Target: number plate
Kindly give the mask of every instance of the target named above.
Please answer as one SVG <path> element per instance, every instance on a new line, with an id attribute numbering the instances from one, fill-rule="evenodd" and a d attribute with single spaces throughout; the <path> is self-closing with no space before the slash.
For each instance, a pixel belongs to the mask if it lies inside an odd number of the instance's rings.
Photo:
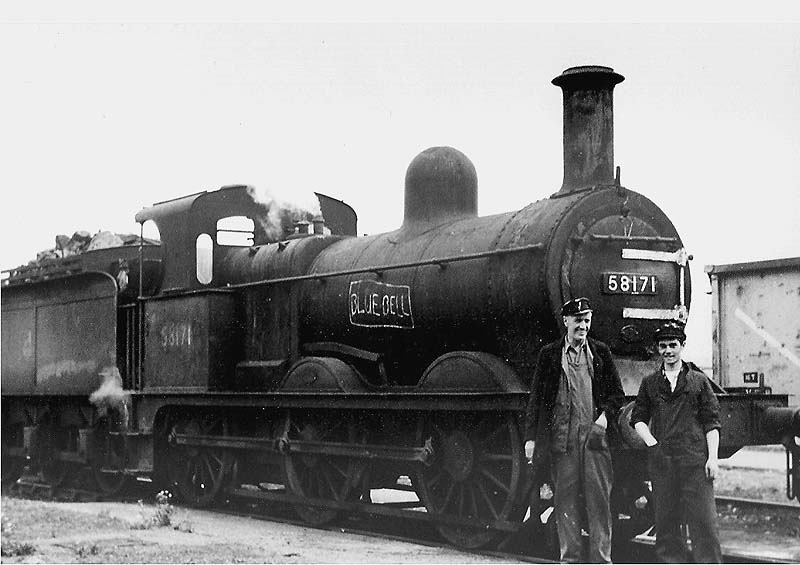
<path id="1" fill-rule="evenodd" d="M 658 286 L 657 276 L 653 274 L 633 273 L 603 273 L 603 292 L 607 294 L 653 295 L 657 294 Z"/>

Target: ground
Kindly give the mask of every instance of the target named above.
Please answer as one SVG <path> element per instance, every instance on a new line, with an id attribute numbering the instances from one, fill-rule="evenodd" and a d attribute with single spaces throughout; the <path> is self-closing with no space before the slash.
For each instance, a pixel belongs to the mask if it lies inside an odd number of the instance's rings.
<path id="1" fill-rule="evenodd" d="M 334 531 L 318 530 L 287 524 L 230 516 L 211 512 L 151 504 L 141 506 L 118 503 L 71 503 L 42 501 L 2 497 L 2 563 L 354 563 L 501 563 L 499 559 L 459 552 L 453 549 L 430 547 Z M 165 508 L 172 508 L 172 513 L 165 517 Z"/>
<path id="2" fill-rule="evenodd" d="M 150 500 L 141 504 L 56 502 L 31 500 L 4 496 L 1 501 L 2 523 L 2 563 L 333 563 L 337 562 L 472 563 L 500 562 L 491 557 L 364 536 L 237 517 L 177 507 Z M 720 526 L 724 539 L 738 541 L 743 549 L 779 547 L 800 560 L 800 549 L 795 549 L 800 538 L 800 512 L 777 517 L 748 514 L 734 507 L 720 508 Z M 767 468 L 723 466 L 715 486 L 717 494 L 785 502 L 785 472 L 770 463 Z M 759 463 L 766 461 L 768 453 L 753 452 L 749 456 Z"/>

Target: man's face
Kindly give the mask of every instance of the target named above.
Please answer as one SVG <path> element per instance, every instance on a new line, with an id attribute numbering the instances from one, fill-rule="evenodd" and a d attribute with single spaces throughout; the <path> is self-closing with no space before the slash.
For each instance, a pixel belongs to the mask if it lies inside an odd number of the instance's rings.
<path id="1" fill-rule="evenodd" d="M 682 351 L 684 346 L 681 341 L 675 338 L 668 338 L 670 339 L 659 340 L 657 345 L 659 354 L 660 354 L 664 362 L 671 365 L 677 363 L 681 360 Z"/>
<path id="2" fill-rule="evenodd" d="M 582 314 L 566 316 L 563 317 L 567 332 L 567 339 L 572 342 L 579 342 L 585 340 L 591 326 L 592 314 L 590 311 Z"/>

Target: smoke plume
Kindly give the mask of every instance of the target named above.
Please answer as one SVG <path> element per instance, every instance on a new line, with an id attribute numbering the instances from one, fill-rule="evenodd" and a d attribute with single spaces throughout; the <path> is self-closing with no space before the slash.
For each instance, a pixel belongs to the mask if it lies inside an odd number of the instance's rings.
<path id="1" fill-rule="evenodd" d="M 267 189 L 263 189 L 248 185 L 248 195 L 265 210 L 265 214 L 258 219 L 268 241 L 278 241 L 284 239 L 294 233 L 295 224 L 300 221 L 310 222 L 316 217 L 321 216 L 319 202 L 315 195 L 310 194 L 310 198 L 301 203 L 293 203 L 284 201 L 278 198 Z"/>
<path id="2" fill-rule="evenodd" d="M 128 412 L 128 406 L 130 398 L 130 393 L 124 390 L 119 370 L 115 367 L 108 367 L 99 373 L 104 378 L 99 388 L 90 395 L 89 400 L 96 408 L 100 417 L 106 416 L 110 418 L 115 416 L 119 418 L 120 424 L 127 428 Z"/>

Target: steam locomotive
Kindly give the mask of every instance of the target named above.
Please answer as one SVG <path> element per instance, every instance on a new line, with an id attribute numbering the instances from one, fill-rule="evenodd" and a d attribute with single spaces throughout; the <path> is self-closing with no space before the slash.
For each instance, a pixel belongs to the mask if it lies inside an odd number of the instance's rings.
<path id="1" fill-rule="evenodd" d="M 305 233 L 274 236 L 268 207 L 252 187 L 235 185 L 155 204 L 135 215 L 138 223 L 155 222 L 161 241 L 95 250 L 10 271 L 2 286 L 2 481 L 15 480 L 26 469 L 51 485 L 60 484 L 88 465 L 102 493 L 119 493 L 131 478 L 147 476 L 191 505 L 207 506 L 220 496 L 238 495 L 291 504 L 306 522 L 321 525 L 345 510 L 404 516 L 433 522 L 445 538 L 464 547 L 478 547 L 519 528 L 528 509 L 536 522 L 553 502 L 542 485 L 548 478 L 528 471 L 522 451 L 521 426 L 538 349 L 561 334 L 560 304 L 573 297 L 587 296 L 596 307 L 592 334 L 611 346 L 627 395 L 635 394 L 640 378 L 657 366 L 650 335 L 663 320 L 686 320 L 690 306 L 691 282 L 685 245 L 668 217 L 647 197 L 621 185 L 613 154 L 613 89 L 624 78 L 606 66 L 570 67 L 551 82 L 564 91 L 564 181 L 558 192 L 516 211 L 478 218 L 476 170 L 467 157 L 451 147 L 434 147 L 421 152 L 409 165 L 405 180 L 405 209 L 402 227 L 389 233 L 356 237 L 356 213 L 344 202 L 319 194 L 321 215 Z M 731 395 L 718 388 L 723 414 L 721 456 L 728 456 L 744 445 L 771 444 L 800 433 L 800 415 L 781 394 Z M 650 521 L 645 454 L 623 415 L 610 431 L 616 474 L 613 505 L 622 526 L 643 527 Z M 380 487 L 413 489 L 427 512 L 411 512 L 401 505 L 373 503 L 369 491 Z M 797 449 L 793 447 L 794 481 L 798 479 Z"/>

